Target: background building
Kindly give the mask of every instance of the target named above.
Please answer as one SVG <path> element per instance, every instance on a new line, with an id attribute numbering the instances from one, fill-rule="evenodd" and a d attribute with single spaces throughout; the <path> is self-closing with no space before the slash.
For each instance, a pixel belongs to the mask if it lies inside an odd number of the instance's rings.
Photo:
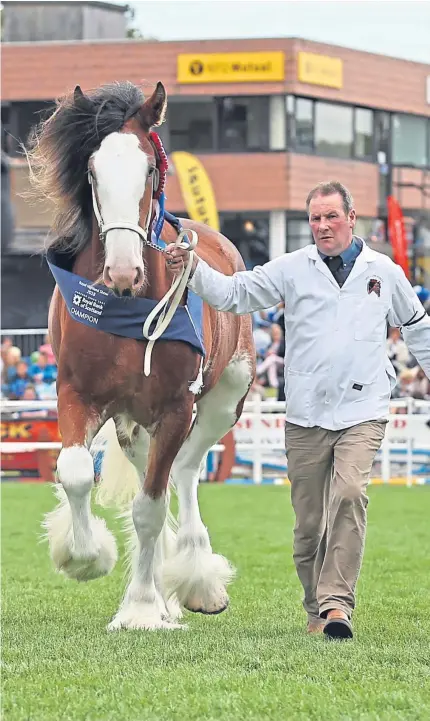
<path id="1" fill-rule="evenodd" d="M 25 142 L 32 125 L 53 107 L 54 99 L 80 84 L 86 90 L 114 80 L 130 80 L 151 91 L 156 81 L 163 80 L 169 96 L 167 121 L 159 131 L 168 152 L 183 150 L 195 154 L 206 168 L 214 190 L 222 231 L 238 245 L 249 267 L 309 243 L 310 237 L 304 205 L 307 192 L 318 181 L 336 178 L 345 183 L 353 193 L 359 218 L 356 232 L 389 253 L 386 229 L 388 195 L 397 197 L 406 219 L 415 282 L 430 282 L 430 71 L 427 65 L 292 38 L 187 42 L 151 42 L 125 39 L 124 7 L 98 3 L 27 3 L 5 2 L 3 61 L 2 78 L 2 121 L 4 129 L 4 147 L 10 155 L 11 195 L 15 232 L 8 249 L 25 256 L 38 251 L 50 224 L 50 207 L 32 206 L 20 196 L 28 184 L 28 171 L 19 149 L 19 142 Z M 53 20 L 44 32 L 40 21 L 36 37 L 33 23 L 17 25 L 17 13 L 27 17 L 28 5 L 41 7 L 40 17 L 55 5 L 59 33 L 55 37 Z M 167 186 L 167 209 L 183 216 L 187 211 L 173 167 Z M 50 291 L 47 276 L 40 268 L 32 270 L 32 277 L 40 271 L 40 292 Z M 67 37 L 62 30 L 66 11 L 69 16 Z"/>

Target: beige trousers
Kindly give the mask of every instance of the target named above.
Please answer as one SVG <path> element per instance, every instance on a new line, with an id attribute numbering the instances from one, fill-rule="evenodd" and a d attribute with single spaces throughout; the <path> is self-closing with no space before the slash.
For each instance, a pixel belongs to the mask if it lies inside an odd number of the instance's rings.
<path id="1" fill-rule="evenodd" d="M 296 518 L 294 533 L 294 560 L 299 578 L 305 591 L 303 605 L 310 620 L 326 616 L 329 609 L 342 609 L 350 617 L 355 606 L 355 589 L 361 565 L 365 542 L 367 497 L 366 490 L 372 465 L 385 433 L 386 420 L 365 422 L 341 431 L 330 431 L 318 427 L 306 428 L 287 422 L 285 429 L 289 479 L 291 483 L 291 496 Z"/>

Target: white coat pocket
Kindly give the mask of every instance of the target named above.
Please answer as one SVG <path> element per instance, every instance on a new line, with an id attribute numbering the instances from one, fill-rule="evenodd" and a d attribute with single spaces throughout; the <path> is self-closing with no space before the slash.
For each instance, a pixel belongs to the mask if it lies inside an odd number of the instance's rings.
<path id="1" fill-rule="evenodd" d="M 312 374 L 294 370 L 289 368 L 287 372 L 286 395 L 286 405 L 288 418 L 293 422 L 305 423 L 309 422 L 311 407 Z"/>

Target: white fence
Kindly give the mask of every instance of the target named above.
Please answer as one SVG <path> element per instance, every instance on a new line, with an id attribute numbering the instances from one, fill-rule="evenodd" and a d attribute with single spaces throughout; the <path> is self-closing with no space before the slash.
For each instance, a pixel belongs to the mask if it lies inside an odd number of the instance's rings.
<path id="1" fill-rule="evenodd" d="M 392 401 L 389 422 L 384 442 L 376 460 L 372 477 L 379 476 L 382 482 L 387 482 L 401 475 L 409 486 L 414 482 L 430 482 L 430 401 L 420 401 L 409 398 Z M 266 475 L 274 475 L 273 470 L 267 470 L 270 466 L 278 468 L 277 474 L 280 478 L 287 476 L 287 467 L 284 454 L 284 437 L 285 403 L 276 401 L 262 401 L 258 398 L 245 403 L 244 412 L 234 430 L 237 472 L 249 473 L 243 469 L 247 464 L 253 482 L 260 485 Z M 56 401 L 6 401 L 2 402 L 2 411 L 9 414 L 33 410 L 48 410 L 57 409 Z M 5 453 L 30 451 L 39 448 L 53 449 L 62 447 L 60 443 L 6 443 L 1 444 L 1 451 Z M 218 445 L 211 449 L 217 453 L 222 452 L 223 447 Z M 421 472 L 417 472 L 417 466 L 422 468 Z"/>
<path id="2" fill-rule="evenodd" d="M 2 340 L 7 337 L 12 339 L 12 343 L 20 348 L 24 357 L 28 356 L 39 348 L 44 342 L 45 337 L 48 332 L 48 328 L 40 328 L 38 329 L 2 329 L 0 333 Z"/>

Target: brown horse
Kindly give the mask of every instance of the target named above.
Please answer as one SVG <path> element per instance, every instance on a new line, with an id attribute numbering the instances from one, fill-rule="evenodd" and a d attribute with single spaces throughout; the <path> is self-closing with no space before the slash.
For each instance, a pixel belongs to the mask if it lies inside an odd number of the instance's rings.
<path id="1" fill-rule="evenodd" d="M 213 553 L 208 533 L 201 520 L 197 492 L 201 466 L 208 451 L 237 421 L 254 375 L 254 351 L 250 316 L 238 317 L 203 306 L 204 360 L 190 343 L 179 340 L 157 340 L 153 348 L 149 375 L 144 374 L 144 360 L 148 342 L 98 329 L 96 292 L 127 307 L 144 299 L 162 300 L 175 278 L 166 267 L 164 252 L 158 252 L 149 240 L 156 214 L 163 177 L 162 149 L 151 128 L 163 122 L 166 108 L 166 92 L 161 82 L 146 102 L 140 89 L 128 82 L 111 84 L 85 95 L 78 86 L 74 93 L 59 101 L 55 112 L 35 131 L 28 157 L 35 191 L 56 203 L 55 236 L 48 250 L 68 259 L 69 269 L 85 288 L 87 305 L 82 311 L 82 299 L 75 294 L 69 308 L 57 282 L 49 312 L 50 335 L 58 363 L 58 414 L 62 445 L 57 464 L 59 505 L 44 520 L 52 557 L 57 569 L 74 579 L 85 581 L 110 573 L 117 558 L 115 540 L 103 521 L 91 513 L 91 492 L 95 482 L 93 456 L 89 450 L 97 434 L 108 439 L 97 499 L 105 505 L 122 501 L 139 478 L 131 506 L 135 549 L 131 578 L 122 603 L 109 628 L 175 629 L 182 608 L 212 614 L 223 611 L 229 602 L 226 587 L 234 572 L 226 559 Z M 239 253 L 226 238 L 202 224 L 183 220 L 183 225 L 198 234 L 197 254 L 226 275 L 245 268 Z M 177 531 L 169 526 L 169 477 L 178 493 L 179 509 Z M 164 221 L 161 237 L 167 244 L 176 240 L 178 230 Z M 192 424 L 193 405 L 196 401 L 198 411 Z M 196 382 L 202 370 L 202 388 Z"/>

